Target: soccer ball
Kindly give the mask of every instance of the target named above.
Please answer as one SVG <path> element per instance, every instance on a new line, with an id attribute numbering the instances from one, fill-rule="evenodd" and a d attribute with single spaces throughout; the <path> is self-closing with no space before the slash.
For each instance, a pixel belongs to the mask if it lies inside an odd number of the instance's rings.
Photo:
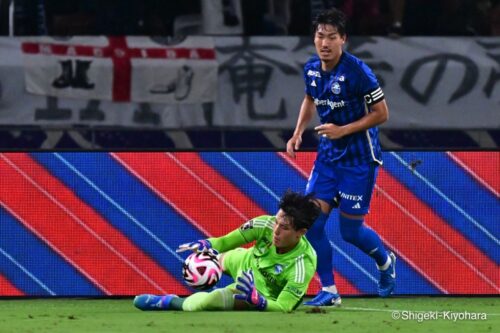
<path id="1" fill-rule="evenodd" d="M 199 252 L 197 253 L 193 253 L 187 257 L 183 265 L 182 271 L 184 280 L 187 285 L 198 290 L 206 290 L 212 288 L 220 279 L 222 275 L 222 268 L 216 256 L 213 252 Z"/>

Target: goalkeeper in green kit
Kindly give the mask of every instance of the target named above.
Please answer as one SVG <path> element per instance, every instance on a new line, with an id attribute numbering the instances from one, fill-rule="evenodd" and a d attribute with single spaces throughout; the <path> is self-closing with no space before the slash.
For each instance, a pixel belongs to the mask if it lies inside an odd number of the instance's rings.
<path id="1" fill-rule="evenodd" d="M 287 312 L 293 311 L 300 303 L 316 270 L 317 257 L 311 245 L 304 236 L 319 214 L 319 206 L 311 195 L 302 195 L 288 190 L 281 199 L 278 213 L 274 216 L 260 216 L 246 222 L 239 228 L 221 237 L 197 241 L 179 246 L 178 252 L 189 250 L 196 251 L 208 251 L 212 249 L 220 253 L 219 260 L 225 273 L 232 277 L 236 282 L 224 288 L 216 289 L 210 292 L 197 292 L 186 298 L 181 298 L 174 295 L 159 296 L 147 294 L 136 296 L 133 305 L 142 310 L 168 310 L 193 311 L 238 310 L 282 311 Z M 239 247 L 254 241 L 255 245 L 247 250 Z"/>

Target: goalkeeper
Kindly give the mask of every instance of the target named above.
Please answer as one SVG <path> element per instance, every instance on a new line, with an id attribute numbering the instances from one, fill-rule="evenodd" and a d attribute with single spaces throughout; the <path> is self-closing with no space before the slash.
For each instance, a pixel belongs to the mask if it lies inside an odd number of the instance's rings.
<path id="1" fill-rule="evenodd" d="M 181 245 L 177 251 L 206 251 L 215 250 L 220 253 L 219 258 L 224 272 L 232 277 L 236 282 L 228 286 L 208 292 L 197 292 L 186 298 L 181 298 L 174 295 L 157 296 L 148 294 L 136 296 L 133 305 L 142 310 L 171 310 L 194 311 L 227 310 L 250 310 L 291 312 L 299 305 L 316 270 L 317 257 L 311 245 L 304 236 L 319 214 L 319 207 L 311 195 L 302 195 L 288 190 L 280 200 L 279 210 L 275 216 L 260 216 L 246 222 L 239 228 L 221 237 L 198 241 Z M 240 248 L 240 246 L 255 241 L 255 245 L 248 249 Z"/>

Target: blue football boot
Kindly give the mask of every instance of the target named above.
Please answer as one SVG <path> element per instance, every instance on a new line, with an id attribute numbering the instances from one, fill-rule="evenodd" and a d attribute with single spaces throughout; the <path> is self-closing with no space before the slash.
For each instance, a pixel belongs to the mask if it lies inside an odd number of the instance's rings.
<path id="1" fill-rule="evenodd" d="M 141 310 L 146 311 L 164 311 L 168 310 L 172 299 L 178 296 L 174 295 L 168 295 L 160 296 L 149 294 L 143 294 L 135 297 L 133 302 L 134 306 Z"/>
<path id="2" fill-rule="evenodd" d="M 390 296 L 393 292 L 395 288 L 396 282 L 396 268 L 395 270 L 396 262 L 396 257 L 394 253 L 390 251 L 389 256 L 391 259 L 391 263 L 388 269 L 380 272 L 380 279 L 378 284 L 378 288 L 377 290 L 380 297 L 386 297 Z"/>
<path id="3" fill-rule="evenodd" d="M 305 302 L 304 301 L 304 305 L 311 306 L 340 306 L 341 304 L 341 298 L 339 294 L 337 293 L 332 293 L 327 291 L 321 290 L 312 300 Z"/>

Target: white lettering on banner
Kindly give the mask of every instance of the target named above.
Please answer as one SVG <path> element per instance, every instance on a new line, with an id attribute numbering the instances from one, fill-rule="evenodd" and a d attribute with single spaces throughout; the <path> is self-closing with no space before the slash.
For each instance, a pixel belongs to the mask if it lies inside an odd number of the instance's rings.
<path id="1" fill-rule="evenodd" d="M 176 57 L 176 52 L 173 50 L 166 50 L 166 57 L 169 59 L 175 59 Z"/>
<path id="2" fill-rule="evenodd" d="M 93 48 L 93 53 L 94 57 L 102 57 L 104 56 L 103 52 L 101 48 Z"/>
<path id="3" fill-rule="evenodd" d="M 197 51 L 195 50 L 191 50 L 190 53 L 190 59 L 199 59 L 199 55 Z"/>
<path id="4" fill-rule="evenodd" d="M 126 51 L 120 48 L 116 48 L 115 50 L 114 48 L 114 53 L 116 57 L 121 58 L 125 57 L 126 55 Z"/>
<path id="5" fill-rule="evenodd" d="M 335 110 L 337 108 L 341 108 L 345 106 L 345 102 L 342 100 L 339 102 L 335 102 L 328 100 L 320 100 L 316 98 L 314 100 L 315 105 L 318 106 L 322 106 L 327 105 L 329 106 L 331 110 Z"/>
<path id="6" fill-rule="evenodd" d="M 77 55 L 76 48 L 72 46 L 71 46 L 69 47 L 68 47 L 67 51 L 67 55 L 71 56 L 75 56 Z"/>
<path id="7" fill-rule="evenodd" d="M 40 46 L 40 53 L 49 55 L 52 54 L 52 50 L 50 45 L 43 44 L 41 45 Z"/>

